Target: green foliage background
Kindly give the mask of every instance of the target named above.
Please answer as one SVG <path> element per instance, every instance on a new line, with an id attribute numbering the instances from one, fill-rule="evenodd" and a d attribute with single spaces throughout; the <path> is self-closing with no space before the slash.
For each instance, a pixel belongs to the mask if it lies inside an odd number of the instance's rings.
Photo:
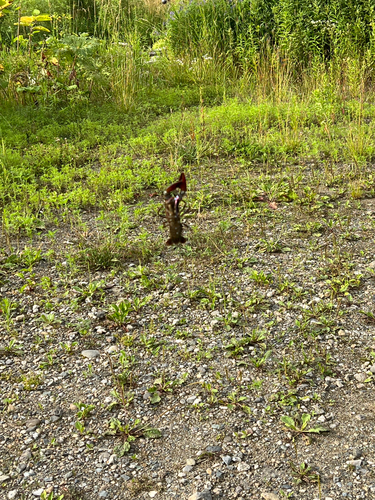
<path id="1" fill-rule="evenodd" d="M 86 61 L 78 61 L 73 70 L 79 70 L 80 89 L 91 99 L 111 95 L 115 101 L 127 107 L 134 102 L 134 96 L 148 87 L 161 88 L 190 83 L 208 86 L 243 78 L 261 77 L 275 67 L 287 68 L 288 75 L 298 84 L 308 74 L 316 74 L 322 64 L 336 72 L 336 78 L 343 80 L 348 76 L 348 67 L 361 68 L 366 79 L 373 79 L 375 3 L 369 0 L 324 0 L 318 1 L 294 0 L 182 0 L 163 5 L 157 0 L 57 0 L 49 2 L 42 0 L 15 0 L 0 19 L 0 61 L 4 69 L 1 76 L 2 100 L 14 100 L 16 96 L 12 79 L 15 73 L 26 70 L 28 78 L 42 87 L 34 92 L 49 98 L 65 98 L 66 91 L 52 92 L 50 82 L 54 79 L 72 88 L 71 63 L 61 56 L 65 53 L 81 43 L 76 37 L 86 33 L 86 46 L 89 42 L 97 48 L 86 56 Z M 50 22 L 41 23 L 49 32 L 30 33 L 28 27 L 18 26 L 18 15 L 31 15 L 35 9 L 52 17 Z M 48 82 L 40 69 L 40 59 L 42 52 L 47 58 L 58 57 L 57 75 L 48 67 Z M 149 51 L 153 47 L 162 49 L 156 61 L 149 58 Z M 32 54 L 34 65 L 22 60 L 22 55 Z M 208 70 L 206 60 L 214 59 L 215 67 Z M 18 29 L 24 42 L 17 42 Z M 191 64 L 195 65 L 196 72 L 187 69 Z M 31 86 L 22 82 L 17 86 Z M 96 60 L 88 64 L 90 57 Z M 185 63 L 187 68 L 178 68 Z"/>

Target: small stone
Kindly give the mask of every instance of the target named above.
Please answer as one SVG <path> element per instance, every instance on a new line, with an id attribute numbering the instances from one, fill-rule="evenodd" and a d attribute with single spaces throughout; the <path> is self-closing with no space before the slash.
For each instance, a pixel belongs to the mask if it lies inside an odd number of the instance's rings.
<path id="1" fill-rule="evenodd" d="M 10 479 L 10 476 L 6 475 L 0 475 L 0 483 L 4 482 Z"/>
<path id="2" fill-rule="evenodd" d="M 222 447 L 220 446 L 207 446 L 206 449 L 207 452 L 212 453 L 220 453 L 222 451 Z"/>
<path id="3" fill-rule="evenodd" d="M 143 394 L 142 396 L 145 401 L 150 399 L 152 395 L 152 393 L 150 393 L 147 389 Z"/>
<path id="4" fill-rule="evenodd" d="M 149 494 L 150 497 L 153 498 L 157 495 L 157 491 L 150 491 Z"/>
<path id="5" fill-rule="evenodd" d="M 14 320 L 16 322 L 21 322 L 25 319 L 25 315 L 23 314 L 16 316 Z"/>
<path id="6" fill-rule="evenodd" d="M 103 491 L 100 491 L 98 496 L 100 497 L 98 498 L 106 498 L 108 496 L 108 492 L 106 490 L 102 490 Z"/>
<path id="7" fill-rule="evenodd" d="M 212 500 L 212 496 L 210 490 L 207 490 L 207 489 L 200 492 L 197 492 L 192 495 L 187 499 L 189 500 Z"/>
<path id="8" fill-rule="evenodd" d="M 315 408 L 314 411 L 315 415 L 321 415 L 325 414 L 325 411 L 323 409 L 319 408 Z"/>
<path id="9" fill-rule="evenodd" d="M 269 492 L 262 492 L 261 497 L 262 499 L 267 500 L 279 500 L 278 496 L 273 493 Z"/>
<path id="10" fill-rule="evenodd" d="M 192 466 L 196 465 L 196 463 L 195 459 L 189 458 L 186 460 L 186 464 Z"/>
<path id="11" fill-rule="evenodd" d="M 232 457 L 230 456 L 222 456 L 222 459 L 224 463 L 228 466 L 232 463 Z"/>
<path id="12" fill-rule="evenodd" d="M 371 369 L 369 369 L 371 373 L 375 373 L 375 364 L 374 364 L 369 368 Z"/>
<path id="13" fill-rule="evenodd" d="M 193 470 L 193 466 L 191 465 L 187 465 L 183 468 L 183 472 L 187 473 L 192 471 L 190 470 Z"/>
<path id="14" fill-rule="evenodd" d="M 67 472 L 67 473 L 63 475 L 63 478 L 66 480 L 72 477 L 73 476 L 73 472 L 71 471 Z"/>
<path id="15" fill-rule="evenodd" d="M 93 359 L 99 356 L 100 356 L 100 352 L 96 350 L 85 350 L 80 354 L 85 357 L 89 359 Z"/>
<path id="16" fill-rule="evenodd" d="M 56 417 L 61 417 L 64 412 L 62 408 L 59 406 L 55 406 L 57 407 L 52 410 L 52 414 L 58 416 Z"/>
<path id="17" fill-rule="evenodd" d="M 237 470 L 240 472 L 246 471 L 250 469 L 250 465 L 244 462 L 239 462 L 238 467 L 237 465 Z"/>
<path id="18" fill-rule="evenodd" d="M 19 490 L 13 490 L 9 491 L 7 496 L 8 500 L 12 500 L 16 498 L 18 491 Z"/>
<path id="19" fill-rule="evenodd" d="M 41 488 L 40 489 L 32 491 L 33 496 L 40 497 L 44 490 L 45 489 Z"/>
<path id="20" fill-rule="evenodd" d="M 21 463 L 16 469 L 18 473 L 19 473 L 23 472 L 26 468 L 27 464 L 26 466 L 26 463 Z"/>
<path id="21" fill-rule="evenodd" d="M 364 373 L 357 373 L 359 374 L 355 374 L 354 377 L 357 381 L 363 383 L 367 379 L 367 375 Z"/>
<path id="22" fill-rule="evenodd" d="M 33 419 L 26 421 L 25 426 L 26 424 L 26 428 L 30 431 L 36 429 L 41 422 L 41 420 L 39 419 Z"/>
<path id="23" fill-rule="evenodd" d="M 20 462 L 27 462 L 30 458 L 31 460 L 32 455 L 31 451 L 28 449 L 26 449 L 22 454 L 19 459 Z"/>
<path id="24" fill-rule="evenodd" d="M 357 420 L 361 421 L 366 420 L 366 416 L 361 414 L 355 416 L 356 420 Z"/>
<path id="25" fill-rule="evenodd" d="M 98 462 L 101 463 L 105 463 L 109 460 L 110 456 L 111 456 L 109 452 L 105 451 L 105 452 L 100 453 L 98 457 Z"/>
<path id="26" fill-rule="evenodd" d="M 124 474 L 125 475 L 122 475 L 120 476 L 123 481 L 127 481 L 131 479 L 131 477 Z"/>
<path id="27" fill-rule="evenodd" d="M 358 459 L 362 457 L 362 453 L 363 453 L 361 449 L 359 448 L 357 448 L 353 450 L 352 457 L 354 460 Z"/>
<path id="28" fill-rule="evenodd" d="M 357 467 L 359 468 L 361 466 L 362 462 L 361 458 L 356 460 L 348 460 L 347 463 L 348 465 Z"/>

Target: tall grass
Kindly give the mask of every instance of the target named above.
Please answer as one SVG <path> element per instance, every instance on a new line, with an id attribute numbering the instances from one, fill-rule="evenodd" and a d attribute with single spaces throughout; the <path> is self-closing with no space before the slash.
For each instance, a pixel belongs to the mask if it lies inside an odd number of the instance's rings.
<path id="1" fill-rule="evenodd" d="M 241 62 L 256 52 L 261 53 L 267 45 L 272 47 L 294 63 L 297 67 L 306 66 L 317 57 L 328 60 L 335 54 L 343 55 L 351 53 L 364 54 L 366 50 L 374 48 L 375 4 L 368 0 L 331 0 L 323 2 L 310 2 L 310 0 L 229 0 L 191 0 L 180 2 L 170 15 L 166 25 L 171 45 L 176 52 L 237 56 Z"/>
<path id="2" fill-rule="evenodd" d="M 107 49 L 105 55 L 109 63 L 109 80 L 110 90 L 113 101 L 123 109 L 127 110 L 131 110 L 136 103 L 139 93 L 146 90 L 150 85 L 152 81 L 149 74 L 145 70 L 144 60 L 145 58 L 141 47 L 139 38 L 133 37 L 124 45 L 114 44 Z"/>
<path id="3" fill-rule="evenodd" d="M 141 1 L 133 0 L 94 0 L 97 12 L 95 34 L 100 37 L 110 40 L 120 40 L 125 41 L 129 36 L 134 37 L 135 32 L 144 46 L 150 46 L 155 40 L 160 32 L 162 31 L 166 8 L 157 0 L 145 0 Z"/>

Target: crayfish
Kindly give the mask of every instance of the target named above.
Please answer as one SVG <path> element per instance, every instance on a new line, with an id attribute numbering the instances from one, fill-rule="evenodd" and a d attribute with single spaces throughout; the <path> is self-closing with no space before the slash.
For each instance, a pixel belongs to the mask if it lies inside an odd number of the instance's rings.
<path id="1" fill-rule="evenodd" d="M 186 238 L 183 237 L 182 233 L 183 229 L 183 225 L 180 218 L 180 204 L 187 190 L 185 174 L 181 173 L 179 180 L 168 187 L 164 192 L 164 201 L 165 217 L 169 226 L 170 238 L 166 241 L 166 245 L 173 245 L 186 242 Z M 175 195 L 174 191 L 178 189 L 180 190 Z"/>

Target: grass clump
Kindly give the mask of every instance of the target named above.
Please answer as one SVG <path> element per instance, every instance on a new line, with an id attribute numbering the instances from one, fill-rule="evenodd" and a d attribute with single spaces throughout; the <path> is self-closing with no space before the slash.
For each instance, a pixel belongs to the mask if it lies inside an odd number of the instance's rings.
<path id="1" fill-rule="evenodd" d="M 82 266 L 91 270 L 105 270 L 119 267 L 124 255 L 114 243 L 105 241 L 103 242 L 99 241 L 83 249 L 78 256 L 78 261 Z"/>

